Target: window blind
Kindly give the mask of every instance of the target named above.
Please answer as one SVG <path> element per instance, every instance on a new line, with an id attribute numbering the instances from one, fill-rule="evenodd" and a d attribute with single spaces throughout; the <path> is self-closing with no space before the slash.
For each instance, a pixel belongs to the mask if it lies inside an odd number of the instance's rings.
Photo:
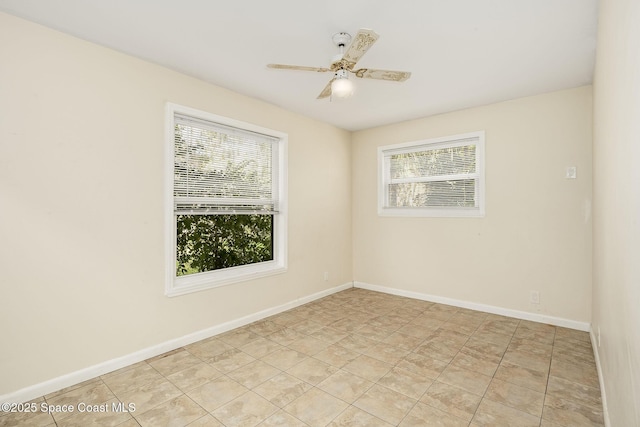
<path id="1" fill-rule="evenodd" d="M 278 212 L 277 187 L 277 138 L 191 117 L 175 114 L 174 155 L 174 208 L 176 214 L 273 214 Z"/>
<path id="2" fill-rule="evenodd" d="M 478 175 L 476 167 L 476 139 L 472 139 L 460 140 L 443 147 L 415 146 L 408 149 L 389 150 L 385 152 L 387 195 L 386 207 L 423 208 L 477 208 Z"/>

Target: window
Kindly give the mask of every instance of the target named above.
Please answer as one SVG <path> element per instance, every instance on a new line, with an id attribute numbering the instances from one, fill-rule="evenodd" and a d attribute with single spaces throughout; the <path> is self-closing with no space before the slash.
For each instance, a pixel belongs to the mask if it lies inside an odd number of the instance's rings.
<path id="1" fill-rule="evenodd" d="M 169 103 L 167 109 L 166 178 L 167 276 L 166 295 L 173 296 L 282 272 L 286 270 L 286 134 Z"/>
<path id="2" fill-rule="evenodd" d="M 475 132 L 467 134 L 380 147 L 378 152 L 379 178 L 378 211 L 380 215 L 399 216 L 464 217 L 484 217 L 484 132 Z"/>

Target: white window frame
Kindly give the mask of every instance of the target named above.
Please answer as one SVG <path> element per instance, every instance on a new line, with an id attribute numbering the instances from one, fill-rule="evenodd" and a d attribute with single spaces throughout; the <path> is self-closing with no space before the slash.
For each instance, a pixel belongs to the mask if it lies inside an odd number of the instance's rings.
<path id="1" fill-rule="evenodd" d="M 384 146 L 378 147 L 378 215 L 383 216 L 426 217 L 485 217 L 485 158 L 484 154 L 485 140 L 485 131 L 467 133 Z M 388 190 L 390 183 L 390 165 L 387 159 L 393 154 L 406 153 L 468 145 L 473 140 L 476 147 L 476 172 L 468 177 L 475 179 L 475 191 L 476 199 L 474 208 L 430 207 L 417 208 L 411 207 L 388 207 Z"/>
<path id="2" fill-rule="evenodd" d="M 165 295 L 171 297 L 282 273 L 287 270 L 287 152 L 288 138 L 287 134 L 248 123 L 172 103 L 166 103 L 165 130 L 165 178 L 164 182 L 165 200 Z M 278 196 L 278 212 L 274 215 L 273 226 L 273 260 L 182 276 L 176 276 L 176 215 L 174 209 L 174 164 L 175 118 L 176 114 L 184 115 L 274 137 L 279 140 L 277 150 L 277 170 L 274 170 Z"/>

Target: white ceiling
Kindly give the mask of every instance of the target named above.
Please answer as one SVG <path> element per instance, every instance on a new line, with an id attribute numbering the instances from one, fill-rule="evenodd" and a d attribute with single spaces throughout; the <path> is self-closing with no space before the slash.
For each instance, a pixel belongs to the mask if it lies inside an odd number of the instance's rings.
<path id="1" fill-rule="evenodd" d="M 595 52 L 598 0 L 269 0 L 0 0 L 0 10 L 168 67 L 240 93 L 260 99 L 348 130 L 357 130 L 510 99 L 592 83 Z M 276 63 L 328 67 L 337 50 L 331 39 L 334 33 L 344 31 L 354 35 L 361 28 L 371 28 L 381 36 L 356 66 L 413 72 L 411 78 L 404 83 L 355 79 L 356 94 L 348 100 L 315 99 L 332 76 L 328 73 L 274 70 L 266 67 L 266 63 Z"/>

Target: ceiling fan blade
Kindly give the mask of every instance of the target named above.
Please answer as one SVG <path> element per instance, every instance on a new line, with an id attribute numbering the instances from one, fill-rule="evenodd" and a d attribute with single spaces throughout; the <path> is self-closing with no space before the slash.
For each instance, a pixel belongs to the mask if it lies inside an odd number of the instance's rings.
<path id="1" fill-rule="evenodd" d="M 325 72 L 332 71 L 328 68 L 315 67 L 301 66 L 290 65 L 280 64 L 267 64 L 267 67 L 277 69 L 286 69 L 291 70 L 308 71 L 321 72 Z"/>
<path id="2" fill-rule="evenodd" d="M 360 29 L 356 35 L 343 56 L 343 60 L 344 60 L 354 65 L 359 60 L 378 39 L 379 35 L 372 30 L 364 29 Z"/>
<path id="3" fill-rule="evenodd" d="M 320 94 L 318 95 L 317 99 L 323 99 L 328 97 L 331 96 L 331 85 L 335 78 L 333 79 L 331 79 Z"/>
<path id="4" fill-rule="evenodd" d="M 361 78 L 365 78 L 385 80 L 401 82 L 407 80 L 411 76 L 411 72 L 399 71 L 371 69 L 370 69 L 362 68 L 352 72 L 358 77 Z"/>

